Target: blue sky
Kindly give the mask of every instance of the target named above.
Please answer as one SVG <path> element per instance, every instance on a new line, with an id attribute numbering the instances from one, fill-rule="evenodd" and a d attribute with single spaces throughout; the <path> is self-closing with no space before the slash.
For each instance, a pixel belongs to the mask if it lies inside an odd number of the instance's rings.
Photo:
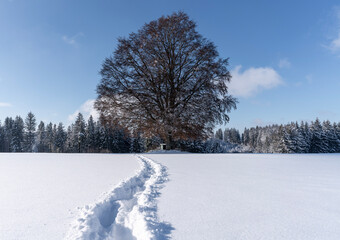
<path id="1" fill-rule="evenodd" d="M 137 30 L 145 23 L 178 10 L 185 11 L 198 25 L 198 31 L 217 45 L 221 57 L 230 59 L 230 67 L 233 77 L 230 90 L 239 100 L 238 109 L 230 114 L 231 120 L 227 127 L 235 127 L 239 129 L 252 126 L 303 120 L 310 121 L 318 117 L 322 120 L 340 121 L 340 5 L 338 1 L 191 1 L 183 0 L 179 1 L 83 0 L 0 0 L 0 121 L 7 116 L 25 115 L 30 111 L 34 112 L 38 120 L 69 123 L 77 111 L 81 111 L 86 115 L 92 112 L 91 104 L 96 97 L 95 89 L 100 79 L 98 72 L 104 59 L 110 55 L 115 48 L 117 38 Z"/>

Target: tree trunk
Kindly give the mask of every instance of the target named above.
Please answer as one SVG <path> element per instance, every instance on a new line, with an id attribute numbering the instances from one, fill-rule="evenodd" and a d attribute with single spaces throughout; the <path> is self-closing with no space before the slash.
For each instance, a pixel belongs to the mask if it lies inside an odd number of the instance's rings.
<path id="1" fill-rule="evenodd" d="M 172 132 L 170 131 L 169 130 L 167 135 L 166 142 L 166 150 L 171 150 L 173 147 Z"/>

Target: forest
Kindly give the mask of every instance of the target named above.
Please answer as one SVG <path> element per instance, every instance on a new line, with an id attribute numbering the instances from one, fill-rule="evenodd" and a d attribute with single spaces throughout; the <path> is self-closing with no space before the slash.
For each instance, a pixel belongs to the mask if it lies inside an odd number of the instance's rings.
<path id="1" fill-rule="evenodd" d="M 318 118 L 310 123 L 306 122 L 296 123 L 298 122 L 293 122 L 283 125 L 273 125 L 262 127 L 257 126 L 249 129 L 245 128 L 241 135 L 235 128 L 222 130 L 223 129 L 218 129 L 215 134 L 215 138 L 225 142 L 234 144 L 244 151 L 259 153 L 340 153 L 340 123 L 331 123 L 329 120 L 321 122 Z"/>
<path id="2" fill-rule="evenodd" d="M 130 132 L 116 124 L 106 123 L 102 120 L 95 121 L 91 115 L 86 121 L 83 115 L 79 113 L 74 123 L 67 127 L 62 123 L 57 124 L 40 122 L 38 125 L 35 116 L 32 112 L 29 112 L 24 120 L 20 115 L 14 118 L 8 117 L 0 124 L 0 152 L 44 152 L 67 153 L 139 153 L 159 149 L 160 143 L 164 143 L 165 139 L 160 136 L 147 137 L 142 131 L 138 131 Z M 207 139 L 197 138 L 199 139 L 180 139 L 174 142 L 174 149 L 190 152 L 203 153 L 240 153 L 244 152 L 255 153 L 340 153 L 340 123 L 333 123 L 317 119 L 311 123 L 305 122 L 298 123 L 294 122 L 283 125 L 273 125 L 262 127 L 258 126 L 244 129 L 243 134 L 234 128 L 219 129 Z"/>

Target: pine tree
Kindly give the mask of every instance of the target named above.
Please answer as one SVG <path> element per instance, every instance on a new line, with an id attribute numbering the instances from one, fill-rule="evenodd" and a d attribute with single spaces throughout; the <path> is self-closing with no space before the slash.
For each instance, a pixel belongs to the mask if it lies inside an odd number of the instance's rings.
<path id="1" fill-rule="evenodd" d="M 130 152 L 135 153 L 141 153 L 145 151 L 145 143 L 144 139 L 139 131 L 136 131 L 132 136 L 130 140 L 131 141 Z"/>
<path id="2" fill-rule="evenodd" d="M 24 148 L 23 149 L 24 135 L 24 123 L 23 119 L 19 116 L 16 116 L 15 120 L 14 121 L 12 132 L 12 140 L 11 145 L 13 153 L 14 152 L 23 152 Z"/>
<path id="3" fill-rule="evenodd" d="M 277 143 L 277 152 L 280 153 L 288 153 L 289 151 L 287 145 L 287 134 L 284 126 L 282 125 L 280 125 L 278 132 L 278 139 L 279 141 Z"/>
<path id="4" fill-rule="evenodd" d="M 64 129 L 64 127 L 62 123 L 59 123 L 59 124 L 56 131 L 54 140 L 54 144 L 56 148 L 56 152 L 61 153 L 65 151 L 65 146 L 67 138 L 67 134 Z"/>
<path id="5" fill-rule="evenodd" d="M 112 139 L 111 143 L 112 143 L 111 147 L 111 151 L 115 153 L 126 153 L 130 151 L 130 139 L 122 128 L 117 127 L 113 129 L 112 135 Z"/>
<path id="6" fill-rule="evenodd" d="M 243 141 L 242 141 L 245 146 L 248 146 L 250 142 L 249 129 L 245 128 L 243 133 L 242 138 Z"/>
<path id="7" fill-rule="evenodd" d="M 68 126 L 67 131 L 66 145 L 65 150 L 67 152 L 71 152 L 71 153 L 75 152 L 74 142 L 73 131 L 73 124 L 70 126 Z"/>
<path id="8" fill-rule="evenodd" d="M 326 137 L 319 119 L 316 119 L 316 121 L 312 123 L 311 128 L 311 143 L 310 152 L 313 153 L 326 153 L 328 150 L 327 142 L 325 141 Z"/>
<path id="9" fill-rule="evenodd" d="M 43 121 L 41 121 L 38 126 L 36 135 L 36 139 L 37 151 L 40 152 L 46 152 L 47 150 L 46 136 L 45 125 Z"/>
<path id="10" fill-rule="evenodd" d="M 77 145 L 77 152 L 80 153 L 84 152 L 86 147 L 86 126 L 84 118 L 82 114 L 80 113 L 79 112 L 75 122 L 73 131 L 75 132 L 73 134 L 75 139 L 74 139 Z"/>
<path id="11" fill-rule="evenodd" d="M 4 127 L 4 152 L 12 152 L 12 144 L 13 134 L 14 120 L 12 118 L 6 117 L 4 123 L 3 129 Z"/>
<path id="12" fill-rule="evenodd" d="M 333 128 L 332 124 L 328 120 L 324 122 L 322 127 L 324 132 L 324 137 L 323 141 L 325 141 L 327 146 L 327 152 L 330 153 L 334 153 L 337 151 L 338 145 L 338 139 L 335 128 Z"/>
<path id="13" fill-rule="evenodd" d="M 46 152 L 51 152 L 53 151 L 54 141 L 54 137 L 53 124 L 50 122 L 46 127 L 46 141 L 47 147 Z"/>
<path id="14" fill-rule="evenodd" d="M 101 124 L 98 124 L 96 141 L 98 145 L 99 151 L 102 152 L 107 152 L 109 148 L 109 140 L 107 128 Z"/>
<path id="15" fill-rule="evenodd" d="M 31 112 L 29 112 L 25 120 L 25 133 L 24 148 L 26 152 L 31 152 L 34 150 L 35 140 L 36 121 L 36 119 L 33 113 Z"/>
<path id="16" fill-rule="evenodd" d="M 216 131 L 215 136 L 215 138 L 218 139 L 223 140 L 223 133 L 221 128 L 220 128 Z"/>
<path id="17" fill-rule="evenodd" d="M 87 152 L 94 152 L 97 150 L 96 137 L 96 128 L 95 123 L 93 119 L 92 115 L 91 115 L 88 120 L 88 122 L 86 126 L 86 144 Z"/>
<path id="18" fill-rule="evenodd" d="M 334 123 L 334 127 L 337 138 L 337 144 L 338 142 L 337 146 L 336 151 L 338 153 L 340 153 L 340 121 L 338 124 Z"/>
<path id="19" fill-rule="evenodd" d="M 5 133 L 4 128 L 1 123 L 1 120 L 0 122 L 0 152 L 4 152 L 5 142 Z"/>

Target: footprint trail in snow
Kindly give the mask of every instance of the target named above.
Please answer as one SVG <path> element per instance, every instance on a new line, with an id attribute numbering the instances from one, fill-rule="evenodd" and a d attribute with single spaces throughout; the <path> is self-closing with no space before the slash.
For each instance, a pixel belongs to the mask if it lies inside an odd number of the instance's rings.
<path id="1" fill-rule="evenodd" d="M 157 210 L 157 203 L 156 198 L 160 196 L 159 191 L 167 180 L 167 172 L 165 167 L 144 156 L 137 156 L 142 168 L 131 178 L 120 183 L 110 192 L 104 195 L 99 201 L 92 205 L 86 206 L 80 210 L 80 214 L 76 221 L 72 224 L 71 228 L 65 239 L 68 240 L 107 240 L 111 239 L 120 240 L 161 240 L 170 239 L 169 235 L 172 229 L 171 224 L 158 221 Z"/>

